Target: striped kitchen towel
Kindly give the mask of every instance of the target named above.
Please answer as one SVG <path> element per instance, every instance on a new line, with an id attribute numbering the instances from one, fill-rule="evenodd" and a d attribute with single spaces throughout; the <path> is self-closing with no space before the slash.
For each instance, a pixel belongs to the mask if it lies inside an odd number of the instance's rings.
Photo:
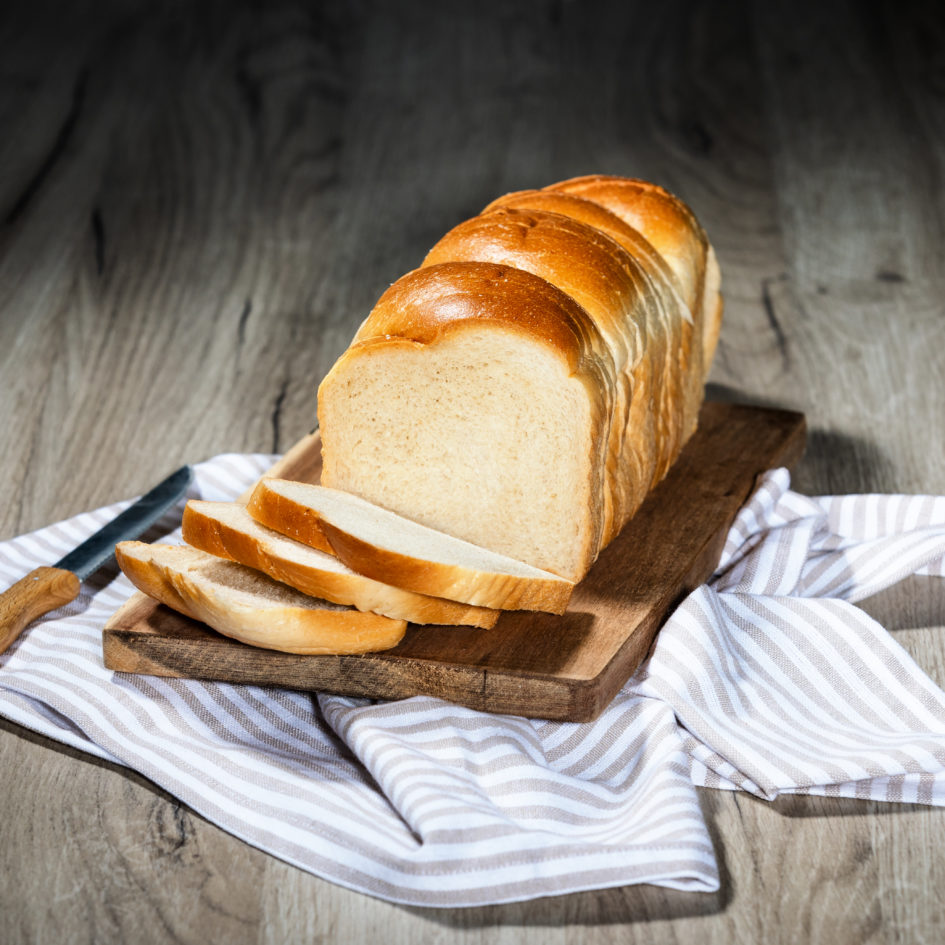
<path id="1" fill-rule="evenodd" d="M 945 497 L 857 496 L 810 499 L 790 491 L 786 470 L 769 473 L 734 522 L 715 578 L 688 597 L 662 629 L 651 657 L 597 721 L 581 725 L 482 714 L 427 697 L 384 703 L 247 686 L 112 674 L 101 663 L 101 626 L 134 589 L 121 575 L 86 583 L 79 600 L 35 623 L 0 660 L 0 714 L 45 735 L 140 772 L 227 831 L 290 863 L 352 889 L 406 904 L 440 907 L 477 905 L 635 883 L 713 892 L 720 885 L 715 855 L 698 803 L 696 786 L 742 790 L 770 800 L 782 793 L 812 793 L 945 805 L 945 696 L 888 633 L 853 604 L 912 573 L 945 575 Z M 123 502 L 0 544 L 0 581 L 10 584 L 37 565 L 51 563 L 124 507 Z M 224 455 L 198 466 L 192 496 L 224 500 L 238 495 L 270 465 L 271 457 Z M 168 540 L 179 540 L 179 508 L 161 523 Z"/>

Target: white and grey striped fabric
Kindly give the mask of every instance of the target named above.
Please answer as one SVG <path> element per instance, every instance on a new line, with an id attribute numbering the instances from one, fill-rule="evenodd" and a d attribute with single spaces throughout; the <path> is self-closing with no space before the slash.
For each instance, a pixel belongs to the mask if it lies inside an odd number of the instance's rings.
<path id="1" fill-rule="evenodd" d="M 696 786 L 743 790 L 765 798 L 801 792 L 945 805 L 945 697 L 890 635 L 851 603 L 914 573 L 945 575 L 945 497 L 864 496 L 812 499 L 790 492 L 786 470 L 770 473 L 733 525 L 716 578 L 688 597 L 665 626 L 649 661 L 594 724 L 561 724 L 482 714 L 429 698 L 384 703 L 255 687 L 111 674 L 102 665 L 100 633 L 105 619 L 133 590 L 123 576 L 84 587 L 79 600 L 36 623 L 0 660 L 0 714 L 52 738 L 137 770 L 234 835 L 282 859 L 347 887 L 400 903 L 444 907 L 493 903 L 633 883 L 712 892 L 719 884 L 715 854 L 698 803 Z M 120 503 L 0 544 L 0 581 L 11 583 L 37 565 L 51 563 L 124 507 Z M 214 499 L 234 498 L 271 463 L 271 457 L 223 455 L 199 466 L 193 495 Z M 162 523 L 172 541 L 180 510 Z"/>

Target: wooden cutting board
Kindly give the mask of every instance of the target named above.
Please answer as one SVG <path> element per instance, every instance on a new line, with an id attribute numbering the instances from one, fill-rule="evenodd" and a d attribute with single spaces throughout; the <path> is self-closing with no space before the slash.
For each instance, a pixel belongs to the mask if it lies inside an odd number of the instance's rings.
<path id="1" fill-rule="evenodd" d="M 805 421 L 800 413 L 709 402 L 702 410 L 699 428 L 668 475 L 574 591 L 568 611 L 562 616 L 524 612 L 505 612 L 492 630 L 410 625 L 399 646 L 382 653 L 358 656 L 302 656 L 259 649 L 234 641 L 137 593 L 107 622 L 103 638 L 105 666 L 116 671 L 172 677 L 199 678 L 386 699 L 429 694 L 480 710 L 567 721 L 589 721 L 597 717 L 644 659 L 661 624 L 679 601 L 714 572 L 731 521 L 753 488 L 757 476 L 769 468 L 794 464 L 804 451 Z M 316 483 L 320 470 L 320 441 L 317 433 L 302 439 L 269 473 Z"/>

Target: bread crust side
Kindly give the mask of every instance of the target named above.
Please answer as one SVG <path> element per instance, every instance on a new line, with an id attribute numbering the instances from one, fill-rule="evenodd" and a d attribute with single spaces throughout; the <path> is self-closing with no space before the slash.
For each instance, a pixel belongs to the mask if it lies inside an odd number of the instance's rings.
<path id="1" fill-rule="evenodd" d="M 646 319 L 646 358 L 652 363 L 634 368 L 634 392 L 623 442 L 623 451 L 640 449 L 641 440 L 633 434 L 651 422 L 646 377 L 662 374 L 662 383 L 655 386 L 660 399 L 656 406 L 653 441 L 662 447 L 650 464 L 639 464 L 639 456 L 624 456 L 624 467 L 638 463 L 642 480 L 654 483 L 663 478 L 685 442 L 695 430 L 703 394 L 702 352 L 703 348 L 701 321 L 694 318 L 683 296 L 683 291 L 676 274 L 663 257 L 641 233 L 602 205 L 571 193 L 546 189 L 515 192 L 493 201 L 483 213 L 502 207 L 527 210 L 543 210 L 565 215 L 603 232 L 617 243 L 638 262 L 645 276 L 640 290 L 650 301 L 642 306 Z M 633 511 L 641 503 L 635 499 L 627 504 Z M 624 521 L 618 521 L 610 537 L 616 534 Z M 658 344 L 658 351 L 649 350 L 652 344 Z"/>
<path id="2" fill-rule="evenodd" d="M 294 514 L 287 520 L 280 505 L 286 501 L 281 495 L 260 488 L 265 481 L 265 477 L 257 485 L 246 506 L 248 513 L 259 523 L 319 551 L 333 555 L 334 551 L 327 537 L 322 531 L 317 516 L 301 512 Z M 264 493 L 266 497 L 265 503 L 260 498 Z M 286 511 L 294 512 L 291 508 Z"/>
<path id="3" fill-rule="evenodd" d="M 162 569 L 154 567 L 152 563 L 139 557 L 143 552 L 144 543 L 133 541 L 117 543 L 115 550 L 116 561 L 120 569 L 138 590 L 155 600 L 190 618 L 199 620 L 195 608 L 190 607 L 187 600 L 181 595 Z"/>
<path id="4" fill-rule="evenodd" d="M 183 539 L 190 545 L 215 556 L 225 558 L 255 569 L 308 595 L 396 619 L 401 619 L 420 624 L 466 625 L 489 629 L 497 622 L 498 610 L 477 607 L 420 594 L 382 583 L 358 574 L 328 571 L 287 559 L 270 545 L 206 513 L 203 503 L 188 502 L 183 517 Z"/>
<path id="5" fill-rule="evenodd" d="M 589 175 L 560 182 L 549 186 L 544 190 L 574 194 L 602 206 L 642 233 L 668 261 L 676 273 L 686 301 L 695 318 L 701 322 L 700 334 L 703 342 L 703 378 L 708 375 L 720 332 L 723 304 L 720 288 L 721 277 L 714 251 L 702 226 L 687 204 L 661 186 L 638 179 L 604 175 Z"/>
<path id="6" fill-rule="evenodd" d="M 639 264 L 613 239 L 601 231 L 560 213 L 499 208 L 464 221 L 450 230 L 426 255 L 423 267 L 459 261 L 502 265 L 532 274 L 551 284 L 587 312 L 615 358 L 633 364 L 642 356 L 643 338 L 628 330 L 623 316 L 626 308 L 634 299 L 633 276 L 639 271 Z"/>
<path id="7" fill-rule="evenodd" d="M 693 312 L 698 306 L 704 278 L 704 262 L 708 247 L 708 241 L 702 228 L 689 207 L 663 187 L 644 180 L 605 175 L 588 175 L 559 182 L 544 188 L 549 191 L 569 193 L 599 204 L 639 231 L 664 257 L 677 274 L 687 303 Z"/>
<path id="8" fill-rule="evenodd" d="M 438 265 L 427 265 L 403 275 L 385 291 L 354 337 L 352 346 L 374 340 L 397 338 L 425 345 L 435 343 L 442 333 L 462 323 L 489 321 L 522 332 L 540 340 L 566 361 L 572 374 L 586 369 L 583 361 L 603 357 L 603 345 L 593 319 L 575 300 L 540 277 L 513 267 L 473 261 L 450 260 Z"/>
<path id="9" fill-rule="evenodd" d="M 509 193 L 494 200 L 483 209 L 481 215 L 500 208 L 528 210 L 542 210 L 562 214 L 606 233 L 648 268 L 656 272 L 679 297 L 679 302 L 685 307 L 686 317 L 691 318 L 680 281 L 661 253 L 648 241 L 642 233 L 603 205 L 573 193 L 548 189 L 535 189 Z"/>
<path id="10" fill-rule="evenodd" d="M 641 233 L 666 261 L 675 274 L 676 284 L 691 313 L 693 324 L 691 333 L 683 326 L 683 355 L 680 365 L 680 385 L 683 408 L 679 432 L 668 458 L 660 467 L 652 485 L 661 479 L 696 428 L 698 413 L 721 328 L 723 301 L 720 290 L 721 276 L 713 248 L 692 210 L 681 200 L 659 185 L 643 180 L 604 175 L 592 175 L 559 182 L 544 189 L 542 193 L 567 194 L 598 205 Z"/>

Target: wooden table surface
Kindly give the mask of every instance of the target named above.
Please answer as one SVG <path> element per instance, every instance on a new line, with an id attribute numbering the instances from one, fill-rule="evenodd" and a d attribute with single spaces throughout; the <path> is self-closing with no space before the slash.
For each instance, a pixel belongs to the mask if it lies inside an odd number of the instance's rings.
<path id="1" fill-rule="evenodd" d="M 826 2 L 806 11 L 796 4 L 667 2 L 393 3 L 4 3 L 0 34 L 0 461 L 6 499 L 0 506 L 1 538 L 143 491 L 174 467 L 224 451 L 281 451 L 312 426 L 315 387 L 386 284 L 414 266 L 442 233 L 501 193 L 593 171 L 659 180 L 692 204 L 718 249 L 728 310 L 709 395 L 804 410 L 812 432 L 795 487 L 806 492 L 945 492 L 945 23 L 933 4 Z M 714 896 L 635 887 L 449 913 L 393 906 L 328 884 L 234 840 L 143 779 L 0 721 L 0 937 L 5 942 L 427 942 L 526 943 L 679 942 L 939 942 L 945 927 L 945 810 L 803 797 L 770 804 L 742 795 L 700 792 L 721 865 L 723 889 Z M 945 683 L 945 581 L 914 579 L 867 604 L 938 683 Z"/>

